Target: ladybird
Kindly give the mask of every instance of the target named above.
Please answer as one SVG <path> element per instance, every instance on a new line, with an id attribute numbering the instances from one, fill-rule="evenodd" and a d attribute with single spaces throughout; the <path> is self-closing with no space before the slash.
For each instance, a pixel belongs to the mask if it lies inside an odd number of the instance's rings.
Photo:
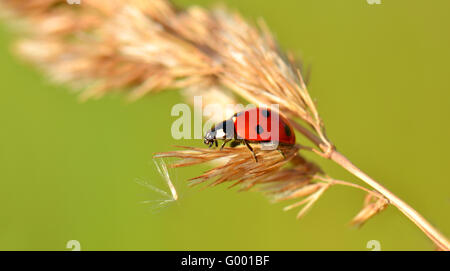
<path id="1" fill-rule="evenodd" d="M 250 144 L 277 144 L 278 151 L 280 146 L 293 146 L 295 143 L 295 134 L 288 120 L 274 111 L 267 108 L 256 107 L 236 113 L 230 118 L 216 125 L 206 132 L 204 139 L 204 143 L 210 147 L 214 145 L 218 148 L 218 139 L 223 140 L 220 150 L 231 140 L 231 146 L 234 147 L 240 144 L 245 144 L 257 162 L 257 159 L 254 151 Z"/>

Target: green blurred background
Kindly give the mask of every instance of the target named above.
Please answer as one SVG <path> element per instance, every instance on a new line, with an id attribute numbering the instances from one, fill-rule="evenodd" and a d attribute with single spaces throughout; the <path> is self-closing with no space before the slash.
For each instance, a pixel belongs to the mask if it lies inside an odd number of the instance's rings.
<path id="1" fill-rule="evenodd" d="M 283 204 L 270 204 L 264 196 L 253 192 L 239 193 L 224 186 L 211 189 L 187 188 L 186 179 L 196 176 L 204 169 L 199 167 L 178 170 L 172 175 L 182 197 L 178 202 L 157 211 L 151 210 L 154 205 L 140 203 L 146 200 L 159 199 L 158 195 L 135 181 L 146 181 L 163 187 L 162 179 L 153 167 L 151 157 L 154 152 L 172 150 L 174 145 L 194 144 L 189 141 L 177 141 L 171 138 L 170 126 L 174 119 L 170 114 L 171 106 L 183 101 L 176 91 L 164 92 L 127 105 L 122 95 L 112 95 L 100 100 L 81 103 L 69 89 L 49 83 L 42 73 L 19 60 L 11 52 L 12 35 L 2 24 L 0 34 L 0 250 L 66 250 L 67 240 L 79 240 L 82 250 L 366 250 L 368 240 L 380 240 L 382 250 L 427 250 L 435 248 L 424 234 L 392 207 L 370 221 L 360 230 L 348 227 L 348 221 L 360 210 L 364 194 L 351 188 L 336 187 L 328 191 L 307 216 L 299 222 L 295 218 L 295 212 L 282 212 Z M 382 5 L 369 5 L 366 0 L 351 1 L 295 0 L 287 1 L 231 0 L 222 2 L 251 20 L 264 18 L 283 46 L 290 49 L 312 67 L 311 95 L 316 98 L 330 138 L 342 152 L 363 169 L 417 209 L 446 235 L 450 237 L 450 187 L 449 178 L 450 128 L 449 124 L 450 108 L 449 66 L 450 60 L 450 1 L 382 0 Z M 333 177 L 356 181 L 353 177 L 328 161 L 319 161 Z M 176 4 L 212 6 L 217 0 L 177 0 Z"/>

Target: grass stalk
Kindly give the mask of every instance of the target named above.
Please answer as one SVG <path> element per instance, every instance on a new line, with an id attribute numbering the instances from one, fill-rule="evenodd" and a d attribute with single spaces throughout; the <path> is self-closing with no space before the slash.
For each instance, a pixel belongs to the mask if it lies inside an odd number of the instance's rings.
<path id="1" fill-rule="evenodd" d="M 339 152 L 334 149 L 330 149 L 320 138 L 301 125 L 293 121 L 293 126 L 301 133 L 319 148 L 320 148 L 323 153 L 321 156 L 331 160 L 367 184 L 378 192 L 389 201 L 390 204 L 394 206 L 418 227 L 421 231 L 425 233 L 428 238 L 430 238 L 437 247 L 442 250 L 449 251 L 450 249 L 450 244 L 446 237 L 443 235 L 434 227 L 419 213 L 413 208 L 385 187 L 364 172 L 352 163 L 349 159 Z"/>

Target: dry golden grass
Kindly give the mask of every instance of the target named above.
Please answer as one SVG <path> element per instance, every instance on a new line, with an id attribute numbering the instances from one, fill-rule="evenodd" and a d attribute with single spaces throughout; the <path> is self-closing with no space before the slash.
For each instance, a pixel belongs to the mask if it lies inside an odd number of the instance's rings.
<path id="1" fill-rule="evenodd" d="M 15 46 L 21 55 L 46 71 L 56 81 L 70 84 L 76 88 L 84 90 L 82 98 L 97 98 L 111 91 L 120 89 L 129 92 L 130 99 L 137 99 L 149 93 L 171 88 L 180 88 L 185 96 L 202 95 L 208 103 L 233 103 L 239 97 L 257 105 L 278 104 L 280 113 L 290 119 L 293 126 L 317 147 L 309 149 L 320 155 L 335 162 L 366 183 L 373 191 L 357 184 L 333 179 L 321 171 L 318 166 L 302 158 L 299 153 L 300 146 L 284 149 L 285 158 L 277 151 L 264 151 L 256 148 L 259 162 L 255 162 L 246 148 L 227 148 L 221 151 L 193 148 L 158 154 L 157 157 L 176 157 L 182 159 L 173 166 L 185 166 L 215 161 L 220 164 L 193 180 L 197 182 L 208 182 L 212 185 L 228 182 L 246 189 L 256 187 L 272 196 L 274 201 L 301 199 L 284 209 L 305 205 L 298 214 L 300 218 L 332 185 L 342 185 L 357 188 L 368 195 L 361 211 L 352 222 L 361 225 L 389 204 L 396 207 L 422 230 L 440 249 L 450 250 L 449 241 L 407 204 L 355 166 L 337 150 L 326 136 L 324 127 L 315 104 L 310 96 L 300 70 L 292 56 L 283 53 L 266 26 L 260 21 L 256 27 L 248 23 L 239 15 L 222 8 L 210 10 L 194 6 L 184 10 L 175 8 L 167 0 L 83 0 L 80 6 L 67 5 L 65 0 L 0 0 L 6 15 L 22 22 L 16 27 L 24 33 Z"/>
<path id="2" fill-rule="evenodd" d="M 197 184 L 209 181 L 208 186 L 215 186 L 224 183 L 231 183 L 230 188 L 239 185 L 241 191 L 256 188 L 265 193 L 272 198 L 274 202 L 303 198 L 300 202 L 286 207 L 287 210 L 300 205 L 307 204 L 304 209 L 300 210 L 298 217 L 302 216 L 322 194 L 330 185 L 331 183 L 315 182 L 315 176 L 323 171 L 313 163 L 308 162 L 302 157 L 298 153 L 300 146 L 288 147 L 282 147 L 278 150 L 262 150 L 260 146 L 255 145 L 254 150 L 258 158 L 258 162 L 256 162 L 251 152 L 244 146 L 232 148 L 225 148 L 219 151 L 215 149 L 202 148 L 182 147 L 186 150 L 161 153 L 155 155 L 156 158 L 173 157 L 181 159 L 170 166 L 175 167 L 179 167 L 190 166 L 205 163 L 220 164 L 201 175 L 190 180 L 192 184 Z M 282 151 L 283 155 L 279 152 Z"/>

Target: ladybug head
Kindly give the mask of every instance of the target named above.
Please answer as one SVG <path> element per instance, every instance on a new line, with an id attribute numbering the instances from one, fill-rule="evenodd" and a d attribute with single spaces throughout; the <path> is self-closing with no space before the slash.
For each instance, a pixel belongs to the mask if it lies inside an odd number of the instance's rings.
<path id="1" fill-rule="evenodd" d="M 213 129 L 207 132 L 204 137 L 204 144 L 209 145 L 210 148 L 217 140 L 216 137 L 216 131 Z"/>
<path id="2" fill-rule="evenodd" d="M 226 120 L 214 126 L 207 132 L 206 133 L 204 137 L 204 144 L 209 145 L 210 148 L 214 144 L 218 146 L 217 140 L 233 139 L 234 133 L 234 125 L 233 120 Z"/>

